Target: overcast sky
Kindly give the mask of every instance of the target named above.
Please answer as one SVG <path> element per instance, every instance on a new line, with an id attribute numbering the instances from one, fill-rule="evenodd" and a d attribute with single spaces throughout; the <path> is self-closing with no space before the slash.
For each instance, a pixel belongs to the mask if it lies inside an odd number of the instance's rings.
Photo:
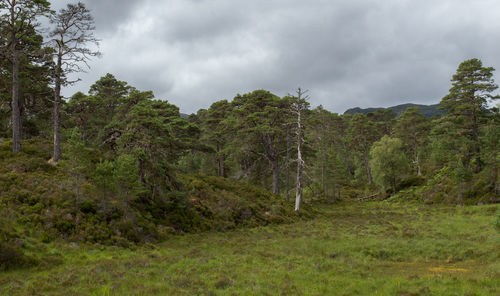
<path id="1" fill-rule="evenodd" d="M 246 93 L 256 89 L 266 89 L 280 96 L 292 93 L 299 86 L 310 91 L 310 101 L 313 106 L 322 105 L 330 111 L 341 113 L 352 107 L 384 107 L 407 102 L 430 104 L 438 103 L 450 87 L 450 79 L 461 61 L 475 57 L 480 58 L 485 66 L 500 68 L 500 1 L 492 0 L 246 0 L 84 0 L 95 17 L 102 58 L 90 62 L 92 69 L 86 74 L 80 74 L 82 81 L 64 92 L 68 96 L 77 91 L 87 92 L 90 85 L 106 73 L 110 73 L 141 90 L 152 90 L 158 99 L 165 99 L 181 108 L 181 112 L 192 113 L 201 108 L 208 108 L 212 102 L 222 99 L 230 100 L 238 93 Z M 64 0 L 53 0 L 52 9 L 58 9 L 71 2 Z"/>

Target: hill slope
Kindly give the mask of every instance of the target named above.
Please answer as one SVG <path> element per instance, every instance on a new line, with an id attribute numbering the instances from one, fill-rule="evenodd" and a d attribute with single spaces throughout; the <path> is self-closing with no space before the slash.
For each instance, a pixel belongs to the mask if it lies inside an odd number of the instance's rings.
<path id="1" fill-rule="evenodd" d="M 194 176 L 188 175 L 178 176 L 178 180 L 181 184 L 181 190 L 167 193 L 163 200 L 151 201 L 149 197 L 140 198 L 131 202 L 126 215 L 120 204 L 120 195 L 98 191 L 91 176 L 81 176 L 77 179 L 63 166 L 53 167 L 46 162 L 50 157 L 51 144 L 47 141 L 35 140 L 23 141 L 23 151 L 14 157 L 11 151 L 11 140 L 0 144 L 0 270 L 15 264 L 10 258 L 14 255 L 21 258 L 22 254 L 37 248 L 32 246 L 59 240 L 127 246 L 131 243 L 157 242 L 173 234 L 214 230 L 225 230 L 279 223 L 293 222 L 311 215 L 310 207 L 305 206 L 300 216 L 296 215 L 292 204 L 286 204 L 281 198 L 255 186 L 234 180 L 200 175 Z"/>
<path id="2" fill-rule="evenodd" d="M 445 112 L 442 110 L 438 110 L 441 104 L 428 105 L 424 105 L 408 103 L 409 104 L 403 104 L 386 108 L 365 108 L 363 109 L 358 107 L 349 109 L 343 113 L 346 114 L 355 114 L 359 113 L 366 114 L 372 112 L 374 112 L 379 109 L 392 109 L 396 117 L 403 113 L 407 109 L 411 107 L 419 107 L 421 114 L 427 117 L 431 117 L 437 115 L 443 115 Z"/>

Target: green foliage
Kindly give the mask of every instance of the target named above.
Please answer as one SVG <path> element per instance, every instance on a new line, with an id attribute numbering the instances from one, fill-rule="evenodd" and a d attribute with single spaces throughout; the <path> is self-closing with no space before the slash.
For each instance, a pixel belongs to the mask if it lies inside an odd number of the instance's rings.
<path id="1" fill-rule="evenodd" d="M 85 200 L 78 206 L 80 207 L 80 211 L 85 214 L 96 214 L 97 212 L 97 207 L 96 203 L 92 200 Z"/>
<path id="2" fill-rule="evenodd" d="M 175 187 L 174 175 L 172 171 L 173 164 L 189 149 L 195 146 L 195 142 L 199 135 L 199 128 L 180 116 L 178 108 L 165 101 L 151 100 L 146 98 L 130 104 L 125 104 L 115 116 L 113 122 L 107 125 L 105 131 L 105 141 L 113 150 L 132 155 L 138 160 L 138 178 L 155 192 L 157 191 L 155 186 L 166 186 L 171 188 Z M 134 93 L 127 99 L 132 100 L 136 97 L 140 97 L 140 93 Z"/>
<path id="3" fill-rule="evenodd" d="M 308 117 L 308 122 L 307 137 L 311 143 L 312 148 L 315 153 L 314 157 L 307 157 L 308 166 L 314 168 L 308 172 L 314 174 L 313 186 L 317 188 L 320 193 L 310 197 L 315 198 L 320 196 L 327 197 L 334 199 L 338 197 L 342 187 L 350 183 L 351 175 L 350 171 L 354 162 L 353 155 L 347 147 L 347 131 L 349 119 L 330 112 L 324 109 L 321 106 L 311 111 Z"/>
<path id="4" fill-rule="evenodd" d="M 212 229 L 224 230 L 244 226 L 254 226 L 272 223 L 293 222 L 296 216 L 292 210 L 292 205 L 287 205 L 264 190 L 233 180 L 183 176 L 177 184 L 181 190 L 169 190 L 164 187 L 155 187 L 158 191 L 154 196 L 139 178 L 139 163 L 136 157 L 130 154 L 122 154 L 114 159 L 95 160 L 91 157 L 92 151 L 83 146 L 78 130 L 72 130 L 70 139 L 64 154 L 64 158 L 56 169 L 47 163 L 51 149 L 50 142 L 29 141 L 22 143 L 25 151 L 13 157 L 8 141 L 0 146 L 0 153 L 5 150 L 6 159 L 0 159 L 0 207 L 6 206 L 17 216 L 13 221 L 17 221 L 27 229 L 31 229 L 39 239 L 48 242 L 62 237 L 69 240 L 121 245 L 126 246 L 128 241 L 137 242 L 154 242 L 174 233 L 193 232 Z M 203 185 L 199 188 L 194 185 L 198 183 Z M 302 215 L 307 216 L 307 209 Z M 80 161 L 87 158 L 91 161 Z"/>
<path id="5" fill-rule="evenodd" d="M 374 113 L 369 113 L 368 115 L 358 114 L 351 116 L 347 133 L 348 142 L 350 147 L 356 154 L 356 158 L 357 166 L 354 170 L 357 181 L 362 181 L 367 182 L 371 185 L 373 182 L 371 169 L 369 161 L 369 152 L 373 143 L 379 139 L 384 132 L 378 129 L 377 130 L 377 125 L 374 121 Z"/>
<path id="6" fill-rule="evenodd" d="M 3 271 L 14 268 L 25 267 L 32 263 L 30 258 L 25 255 L 19 245 L 22 244 L 22 240 L 20 240 L 19 235 L 15 229 L 13 224 L 11 220 L 7 219 L 3 216 L 6 212 L 4 210 L 4 206 L 0 204 L 1 212 L 2 216 L 0 216 L 0 273 Z"/>
<path id="7" fill-rule="evenodd" d="M 114 169 L 114 181 L 116 185 L 117 190 L 117 194 L 124 204 L 125 209 L 127 209 L 132 201 L 141 194 L 146 193 L 142 183 L 141 183 L 139 179 L 139 175 L 138 162 L 136 158 L 131 155 L 122 154 L 115 160 Z"/>
<path id="8" fill-rule="evenodd" d="M 98 190 L 103 193 L 103 198 L 108 198 L 108 195 L 113 194 L 115 190 L 116 184 L 113 179 L 114 177 L 114 163 L 108 160 L 104 160 L 96 165 L 94 174 L 93 178 L 93 182 L 97 187 Z"/>
<path id="9" fill-rule="evenodd" d="M 296 219 L 296 215 L 291 204 L 286 204 L 283 200 L 261 188 L 246 183 L 213 176 L 206 176 L 200 175 L 190 176 L 186 175 L 182 177 L 185 187 L 188 192 L 195 210 L 201 215 L 203 224 L 199 226 L 205 230 L 209 229 L 224 230 L 231 229 L 242 226 L 252 226 L 265 225 L 271 223 L 276 223 L 291 222 Z M 310 208 L 306 206 L 300 216 L 309 217 L 312 215 Z"/>
<path id="10" fill-rule="evenodd" d="M 0 271 L 4 271 L 10 269 L 29 266 L 31 261 L 25 256 L 20 248 L 16 246 L 12 243 L 7 243 L 1 240 L 0 241 Z"/>
<path id="11" fill-rule="evenodd" d="M 420 114 L 418 108 L 409 108 L 399 117 L 395 126 L 395 135 L 403 141 L 405 153 L 409 159 L 412 159 L 412 166 L 418 175 L 422 174 L 421 164 L 424 152 L 424 147 L 427 143 L 428 134 L 430 127 L 430 121 L 424 116 Z"/>
<path id="12" fill-rule="evenodd" d="M 448 130 L 443 136 L 454 137 L 460 139 L 461 144 L 455 147 L 459 149 L 458 154 L 462 163 L 466 167 L 473 166 L 476 172 L 482 171 L 484 165 L 481 155 L 480 133 L 481 129 L 485 124 L 489 112 L 488 101 L 500 99 L 500 97 L 490 94 L 499 87 L 494 83 L 493 74 L 494 68 L 490 67 L 483 67 L 482 62 L 477 59 L 470 59 L 461 63 L 452 79 L 452 86 L 448 95 L 444 96 L 441 102 L 442 108 L 448 111 L 447 115 L 443 119 L 444 123 L 448 122 L 453 124 L 452 128 Z"/>
<path id="13" fill-rule="evenodd" d="M 265 90 L 257 90 L 250 93 L 242 95 L 237 95 L 232 102 L 235 114 L 237 118 L 235 125 L 236 134 L 239 140 L 233 142 L 233 145 L 239 146 L 239 161 L 244 164 L 242 168 L 248 172 L 253 163 L 259 162 L 260 168 L 266 166 L 272 175 L 272 192 L 278 195 L 281 191 L 280 184 L 281 162 L 286 150 L 286 130 L 285 125 L 290 123 L 290 113 L 291 101 L 286 98 L 281 98 Z M 268 176 L 258 176 L 262 179 Z M 252 166 L 256 168 L 259 166 Z"/>
<path id="14" fill-rule="evenodd" d="M 64 120 L 67 126 L 80 128 L 81 138 L 85 143 L 96 141 L 100 130 L 105 124 L 104 118 L 99 114 L 101 111 L 102 103 L 101 99 L 95 96 L 88 96 L 80 92 L 76 92 L 70 99 L 68 103 L 63 105 L 63 110 L 67 113 L 72 115 L 67 117 Z"/>
<path id="15" fill-rule="evenodd" d="M 36 137 L 46 137 L 50 131 L 51 105 L 51 98 L 53 91 L 50 87 L 52 70 L 51 49 L 45 48 L 42 35 L 38 33 L 32 25 L 25 23 L 23 32 L 19 32 L 18 50 L 28 53 L 36 52 L 36 54 L 20 55 L 19 75 L 18 80 L 22 121 L 22 129 L 23 137 L 27 138 Z M 2 70 L 0 73 L 0 137 L 8 137 L 12 134 L 10 122 L 12 118 L 11 107 L 11 93 L 13 84 L 12 63 L 6 54 L 0 61 L 0 66 Z M 8 35 L 6 22 L 0 22 L 0 35 Z M 3 50 L 8 51 L 5 43 L 2 43 Z M 1 14 L 0 19 L 6 15 Z M 17 27 L 21 27 L 21 21 Z M 9 42 L 4 39 L 3 42 Z"/>
<path id="16" fill-rule="evenodd" d="M 371 161 L 370 161 L 373 171 L 375 181 L 381 186 L 385 188 L 392 188 L 394 194 L 397 187 L 407 173 L 408 171 L 408 162 L 406 157 L 402 150 L 403 144 L 401 140 L 397 138 L 391 138 L 385 135 L 381 140 L 375 143 L 370 151 Z"/>

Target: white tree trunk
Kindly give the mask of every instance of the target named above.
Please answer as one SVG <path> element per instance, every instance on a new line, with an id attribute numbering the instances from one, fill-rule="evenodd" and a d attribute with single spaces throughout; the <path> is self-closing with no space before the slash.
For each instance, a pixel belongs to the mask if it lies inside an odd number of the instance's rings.
<path id="1" fill-rule="evenodd" d="M 296 189 L 296 193 L 295 212 L 299 213 L 302 201 L 302 180 L 303 168 L 304 162 L 302 158 L 302 144 L 303 140 L 302 131 L 302 124 L 301 119 L 302 111 L 305 105 L 303 101 L 302 94 L 302 90 L 299 88 L 297 92 L 298 94 L 298 98 L 296 107 L 297 119 L 297 172 Z"/>

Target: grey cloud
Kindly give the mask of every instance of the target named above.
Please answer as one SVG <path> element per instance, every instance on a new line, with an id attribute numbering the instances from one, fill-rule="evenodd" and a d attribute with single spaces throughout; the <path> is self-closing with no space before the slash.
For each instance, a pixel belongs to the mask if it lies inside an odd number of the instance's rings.
<path id="1" fill-rule="evenodd" d="M 117 29 L 120 24 L 127 22 L 137 9 L 141 2 L 136 0 L 80 0 L 92 13 L 94 17 L 97 29 L 100 35 L 106 36 L 113 33 Z M 56 0 L 52 1 L 52 7 L 55 11 L 65 7 L 69 3 L 76 3 L 79 1 Z"/>
<path id="2" fill-rule="evenodd" d="M 282 1 L 187 0 L 108 1 L 86 0 L 87 6 L 93 10 L 97 23 L 97 35 L 103 36 L 102 46 L 103 58 L 93 63 L 93 71 L 83 77 L 83 83 L 69 91 L 80 89 L 86 91 L 91 83 L 108 72 L 142 90 L 153 90 L 158 98 L 167 99 L 181 108 L 185 112 L 195 112 L 200 108 L 206 108 L 217 99 L 231 99 L 236 94 L 264 88 L 283 96 L 300 86 L 310 90 L 312 105 L 320 105 L 337 113 L 351 107 L 387 106 L 404 102 L 437 103 L 450 87 L 449 79 L 461 61 L 474 57 L 482 58 L 485 65 L 499 67 L 500 58 L 497 54 L 500 42 L 493 38 L 500 28 L 500 22 L 495 13 L 500 7 L 500 3 L 488 0 L 468 1 L 464 0 L 422 1 L 399 0 L 303 1 L 294 0 Z"/>

